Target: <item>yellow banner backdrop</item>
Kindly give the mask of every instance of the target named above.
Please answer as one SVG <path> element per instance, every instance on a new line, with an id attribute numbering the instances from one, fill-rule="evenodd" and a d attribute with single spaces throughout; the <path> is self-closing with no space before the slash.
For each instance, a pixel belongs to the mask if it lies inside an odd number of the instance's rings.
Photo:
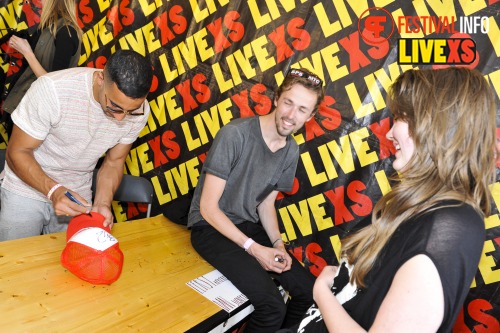
<path id="1" fill-rule="evenodd" d="M 156 193 L 152 213 L 165 215 L 175 222 L 183 224 L 206 154 L 217 131 L 232 119 L 271 112 L 273 93 L 290 67 L 305 67 L 319 75 L 325 83 L 326 96 L 316 117 L 295 135 L 301 153 L 293 191 L 279 195 L 276 204 L 282 236 L 291 242 L 290 251 L 316 276 L 326 264 L 335 264 L 339 255 L 340 241 L 350 230 L 366 222 L 376 201 L 391 188 L 388 178 L 394 173 L 391 163 L 395 148 L 384 136 L 393 122 L 384 102 L 388 87 L 399 74 L 410 68 L 442 67 L 469 55 L 474 58 L 467 66 L 481 70 L 499 97 L 500 93 L 500 34 L 498 13 L 500 6 L 499 0 L 480 1 L 422 0 L 408 2 L 385 0 L 372 1 L 336 0 L 255 0 L 239 1 L 219 0 L 127 0 L 121 1 L 79 0 L 78 17 L 84 32 L 79 66 L 102 68 L 108 56 L 117 49 L 132 49 L 150 58 L 155 70 L 154 82 L 148 98 L 152 112 L 148 122 L 127 158 L 125 172 L 146 177 L 151 180 Z M 486 219 L 487 236 L 478 272 L 453 332 L 500 332 L 500 221 L 498 213 L 500 204 L 500 174 L 497 168 L 497 182 L 490 187 L 494 196 L 494 214 Z M 37 28 L 40 1 L 0 0 L 0 46 L 3 53 L 8 53 L 7 40 L 13 32 Z M 475 49 L 457 48 L 439 65 L 430 65 L 429 61 L 438 59 L 438 54 L 407 51 L 421 49 L 449 38 L 474 40 Z M 0 83 L 8 86 L 15 78 L 22 60 L 13 55 L 4 55 L 0 61 L 3 70 Z M 145 216 L 145 205 L 114 203 L 113 210 L 118 221 Z M 393 25 L 392 35 L 380 36 L 380 19 L 363 20 L 364 15 L 374 10 L 391 15 L 384 27 Z M 3 148 L 7 142 L 5 132 L 0 131 Z"/>

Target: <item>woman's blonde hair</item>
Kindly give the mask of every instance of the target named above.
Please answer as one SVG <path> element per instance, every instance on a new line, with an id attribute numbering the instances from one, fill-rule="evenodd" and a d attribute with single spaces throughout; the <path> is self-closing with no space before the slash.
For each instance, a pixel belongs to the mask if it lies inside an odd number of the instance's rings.
<path id="1" fill-rule="evenodd" d="M 351 280 L 356 282 L 358 286 L 364 287 L 364 278 L 372 268 L 379 254 L 399 225 L 408 219 L 430 209 L 440 201 L 453 199 L 469 204 L 479 213 L 488 216 L 490 211 L 490 195 L 488 187 L 495 179 L 496 109 L 493 92 L 480 72 L 463 68 L 454 67 L 440 70 L 410 70 L 400 75 L 392 85 L 388 95 L 388 105 L 395 119 L 406 121 L 415 147 L 413 155 L 398 177 L 394 179 L 396 183 L 390 192 L 381 198 L 374 208 L 372 216 L 372 224 L 353 235 L 344 239 L 342 252 L 350 264 L 355 264 Z"/>
<path id="2" fill-rule="evenodd" d="M 74 27 L 80 39 L 82 33 L 81 29 L 78 24 L 76 16 L 76 0 L 45 0 L 40 18 L 40 22 L 39 27 L 41 31 L 45 28 L 49 28 L 52 35 L 55 36 L 59 27 L 58 25 L 59 23 L 58 21 L 61 17 L 64 25 L 68 26 L 70 25 Z"/>

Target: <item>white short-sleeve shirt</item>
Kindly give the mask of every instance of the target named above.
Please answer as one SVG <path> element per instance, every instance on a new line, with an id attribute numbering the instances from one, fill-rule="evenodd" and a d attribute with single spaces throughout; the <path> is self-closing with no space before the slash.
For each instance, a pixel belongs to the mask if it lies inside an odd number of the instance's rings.
<path id="1" fill-rule="evenodd" d="M 92 80 L 95 69 L 81 67 L 52 72 L 37 79 L 32 85 L 12 115 L 13 122 L 23 131 L 34 138 L 43 142 L 34 152 L 35 158 L 47 175 L 59 183 L 83 196 L 86 200 L 90 201 L 92 174 L 98 160 L 107 150 L 118 144 L 129 144 L 134 142 L 146 123 L 150 112 L 149 105 L 146 100 L 144 116 L 127 116 L 124 120 L 120 121 L 105 115 L 100 104 L 94 98 L 92 88 Z M 14 174 L 6 164 L 6 176 L 2 186 L 10 191 L 23 196 L 38 200 L 47 201 L 45 194 L 38 192 L 26 184 Z"/>

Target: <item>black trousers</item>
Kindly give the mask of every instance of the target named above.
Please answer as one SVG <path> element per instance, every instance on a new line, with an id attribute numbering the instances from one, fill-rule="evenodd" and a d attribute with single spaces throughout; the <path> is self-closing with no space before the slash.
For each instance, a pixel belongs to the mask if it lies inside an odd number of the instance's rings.
<path id="1" fill-rule="evenodd" d="M 236 244 L 209 225 L 205 226 L 193 227 L 191 233 L 191 242 L 196 251 L 208 262 L 217 269 L 227 278 L 244 294 L 248 297 L 254 307 L 254 311 L 244 331 L 248 333 L 255 332 L 261 333 L 274 332 L 283 327 L 288 327 L 298 323 L 302 318 L 305 312 L 313 303 L 312 290 L 315 277 L 308 271 L 292 256 L 292 265 L 290 270 L 280 274 L 268 272 L 259 264 L 257 260 Z M 237 226 L 241 231 L 262 245 L 271 247 L 271 242 L 262 226 L 251 222 L 245 222 Z M 291 299 L 286 306 L 271 276 L 279 281 L 283 288 L 289 292 Z"/>

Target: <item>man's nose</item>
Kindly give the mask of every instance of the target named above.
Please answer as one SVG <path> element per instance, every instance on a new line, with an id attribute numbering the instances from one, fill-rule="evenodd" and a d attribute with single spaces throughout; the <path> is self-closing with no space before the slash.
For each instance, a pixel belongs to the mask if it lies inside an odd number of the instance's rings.
<path id="1" fill-rule="evenodd" d="M 286 115 L 290 118 L 294 118 L 297 113 L 298 111 L 299 113 L 299 107 L 295 106 L 290 108 L 288 114 Z"/>
<path id="2" fill-rule="evenodd" d="M 127 116 L 125 113 L 113 113 L 113 117 L 114 116 L 116 120 L 121 121 Z"/>

